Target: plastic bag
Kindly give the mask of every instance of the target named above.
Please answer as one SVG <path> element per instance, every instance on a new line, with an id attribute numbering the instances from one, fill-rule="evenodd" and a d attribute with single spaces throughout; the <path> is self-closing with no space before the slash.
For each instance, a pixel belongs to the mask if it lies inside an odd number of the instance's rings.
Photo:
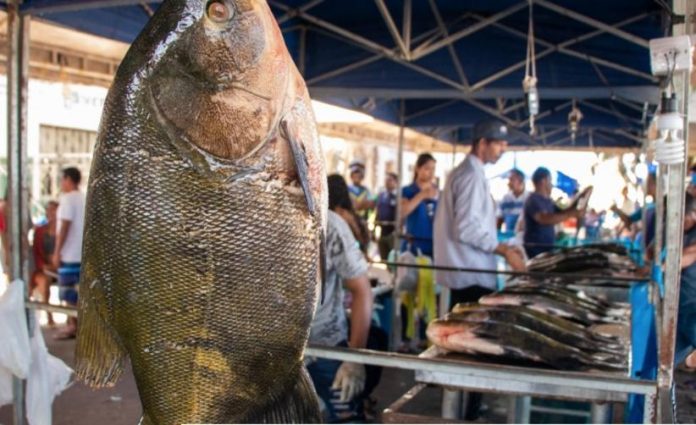
<path id="1" fill-rule="evenodd" d="M 30 344 L 24 302 L 24 283 L 20 281 L 13 281 L 0 298 L 0 368 L 5 368 L 12 374 L 21 379 L 26 379 L 30 366 Z"/>
<path id="2" fill-rule="evenodd" d="M 418 282 L 418 269 L 413 267 L 399 267 L 396 272 L 396 290 L 403 292 L 413 292 L 416 290 Z M 416 265 L 416 257 L 409 251 L 405 251 L 399 255 L 399 263 Z"/>
<path id="3" fill-rule="evenodd" d="M 29 425 L 51 425 L 52 417 L 52 405 L 54 398 L 67 388 L 73 371 L 61 360 L 51 355 L 47 350 L 40 327 L 36 326 L 34 335 L 31 341 L 31 365 L 27 381 L 26 392 L 26 405 L 27 417 Z"/>

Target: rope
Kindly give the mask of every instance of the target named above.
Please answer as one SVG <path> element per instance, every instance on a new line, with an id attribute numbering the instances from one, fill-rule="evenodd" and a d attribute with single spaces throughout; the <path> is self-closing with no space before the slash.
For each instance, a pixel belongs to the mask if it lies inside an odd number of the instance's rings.
<path id="1" fill-rule="evenodd" d="M 533 6 L 533 0 L 528 0 L 529 4 L 529 19 L 528 28 L 527 51 L 525 70 L 525 77 L 523 81 L 523 89 L 526 95 L 529 113 L 530 136 L 535 134 L 535 118 L 539 111 L 539 98 L 537 88 L 536 58 L 534 29 Z"/>
<path id="2" fill-rule="evenodd" d="M 529 18 L 527 52 L 525 72 L 525 85 L 528 81 L 532 83 L 529 87 L 536 86 L 537 79 L 536 66 L 535 41 L 534 30 L 533 7 L 533 0 L 528 0 L 529 4 Z M 525 87 L 525 91 L 527 91 L 527 87 Z"/>

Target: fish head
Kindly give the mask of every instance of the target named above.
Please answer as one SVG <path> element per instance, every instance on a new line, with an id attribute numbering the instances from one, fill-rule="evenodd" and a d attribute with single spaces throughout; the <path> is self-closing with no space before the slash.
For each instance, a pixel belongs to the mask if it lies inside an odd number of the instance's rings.
<path id="1" fill-rule="evenodd" d="M 427 337 L 433 342 L 437 344 L 440 341 L 446 341 L 452 338 L 473 338 L 475 335 L 475 331 L 478 326 L 476 323 L 465 321 L 444 319 L 446 320 L 435 320 L 428 325 L 426 332 Z"/>
<path id="2" fill-rule="evenodd" d="M 285 45 L 282 34 L 266 0 L 169 0 L 161 6 L 149 27 L 154 34 L 162 27 L 162 34 L 151 37 L 161 39 L 160 50 L 154 49 L 151 54 L 161 56 L 150 75 L 150 89 L 157 115 L 176 135 L 215 157 L 230 160 L 238 160 L 246 157 L 266 141 L 277 128 L 281 117 L 289 109 L 299 74 Z"/>

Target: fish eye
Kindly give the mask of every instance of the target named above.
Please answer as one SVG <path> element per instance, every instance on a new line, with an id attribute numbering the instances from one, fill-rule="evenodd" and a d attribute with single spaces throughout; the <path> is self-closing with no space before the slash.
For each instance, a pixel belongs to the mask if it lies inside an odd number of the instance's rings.
<path id="1" fill-rule="evenodd" d="M 216 23 L 221 24 L 228 22 L 233 16 L 233 10 L 225 4 L 225 2 L 218 0 L 213 0 L 208 3 L 207 8 L 207 15 L 209 19 Z"/>

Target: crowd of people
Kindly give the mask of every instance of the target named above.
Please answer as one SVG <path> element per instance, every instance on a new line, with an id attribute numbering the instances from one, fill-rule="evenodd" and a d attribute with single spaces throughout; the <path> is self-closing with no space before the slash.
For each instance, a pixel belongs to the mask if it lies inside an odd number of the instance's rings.
<path id="1" fill-rule="evenodd" d="M 557 209 L 550 198 L 551 173 L 545 168 L 537 169 L 532 178 L 536 190 L 530 194 L 526 190 L 526 176 L 520 170 L 511 170 L 509 180 L 510 191 L 499 207 L 493 199 L 484 167 L 497 162 L 507 149 L 508 129 L 504 123 L 486 119 L 474 127 L 471 153 L 452 171 L 441 191 L 435 177 L 436 159 L 429 152 L 419 155 L 414 165 L 412 180 L 398 191 L 398 175 L 387 172 L 383 190 L 374 196 L 364 183 L 366 166 L 357 161 L 350 164 L 349 185 L 341 175 L 336 174 L 328 176 L 329 198 L 329 214 L 327 238 L 327 256 L 328 276 L 325 301 L 320 305 L 313 325 L 310 342 L 324 345 L 360 348 L 368 346 L 368 336 L 374 327 L 370 322 L 372 300 L 367 274 L 368 247 L 372 241 L 377 244 L 381 259 L 386 260 L 391 252 L 411 251 L 414 255 L 430 257 L 435 265 L 493 271 L 497 269 L 497 256 L 502 257 L 512 270 L 524 271 L 526 258 L 552 249 L 555 241 L 554 226 L 569 217 L 580 217 L 584 212 L 573 207 L 565 210 Z M 370 376 L 361 365 L 313 359 L 308 368 L 331 421 L 346 419 L 339 412 L 360 412 L 360 401 L 368 397 L 372 388 L 364 384 L 370 381 Z M 450 289 L 450 303 L 473 302 L 496 289 L 496 274 L 484 272 L 437 272 L 437 283 Z M 524 235 L 524 246 L 499 242 L 498 231 L 502 225 Z M 476 418 L 480 397 L 472 395 L 467 418 Z M 343 299 L 350 299 L 350 321 L 346 318 Z M 402 222 L 397 223 L 397 204 L 400 197 Z M 370 219 L 374 220 L 374 226 L 367 225 Z"/>
<path id="2" fill-rule="evenodd" d="M 436 264 L 459 267 L 494 268 L 495 258 L 490 254 L 497 254 L 505 258 L 513 268 L 519 268 L 522 259 L 530 258 L 554 248 L 556 240 L 556 226 L 572 218 L 583 218 L 587 213 L 574 204 L 562 210 L 551 197 L 553 187 L 551 171 L 543 167 L 536 170 L 531 179 L 535 190 L 527 192 L 527 176 L 519 169 L 510 169 L 508 186 L 510 190 L 499 203 L 494 202 L 484 170 L 484 165 L 496 163 L 507 148 L 508 132 L 504 123 L 494 120 L 484 120 L 474 127 L 471 153 L 450 175 L 442 190 L 435 178 L 436 159 L 429 153 L 420 154 L 415 162 L 413 180 L 401 189 L 401 223 L 397 223 L 398 175 L 387 172 L 383 190 L 375 196 L 364 183 L 366 167 L 359 161 L 351 162 L 349 192 L 358 218 L 363 221 L 364 227 L 373 229 L 367 236 L 377 243 L 380 258 L 385 261 L 394 247 L 433 258 Z M 518 236 L 518 244 L 498 244 L 498 231 Z M 448 279 L 446 272 L 438 281 L 444 284 Z M 463 276 L 457 276 L 459 280 L 454 286 L 462 285 Z M 373 211 L 375 211 L 373 225 L 368 226 Z M 364 245 L 365 234 L 357 239 Z"/>
<path id="3" fill-rule="evenodd" d="M 59 298 L 62 304 L 73 307 L 77 305 L 78 297 L 78 285 L 80 277 L 85 207 L 85 195 L 80 189 L 82 177 L 78 168 L 70 167 L 62 170 L 60 185 L 61 193 L 59 200 L 50 200 L 45 203 L 45 221 L 32 226 L 32 254 L 30 258 L 31 275 L 28 283 L 29 295 L 34 299 L 47 303 L 49 302 L 51 285 L 57 285 Z M 65 326 L 54 335 L 56 339 L 74 339 L 77 332 L 77 318 L 69 317 Z M 0 231 L 2 237 L 4 256 L 4 269 L 8 268 L 9 245 L 5 220 L 5 205 L 0 213 Z M 55 323 L 51 313 L 47 313 L 47 326 L 54 327 Z"/>

